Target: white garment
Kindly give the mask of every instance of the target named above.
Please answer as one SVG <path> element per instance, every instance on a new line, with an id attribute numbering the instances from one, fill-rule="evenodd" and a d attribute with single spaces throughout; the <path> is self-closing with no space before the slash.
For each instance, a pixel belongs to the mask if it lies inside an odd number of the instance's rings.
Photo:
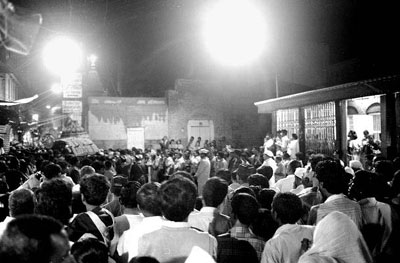
<path id="1" fill-rule="evenodd" d="M 214 214 L 217 209 L 218 208 L 210 207 L 202 207 L 200 211 L 196 212 L 194 211 L 189 214 L 188 221 L 191 227 L 194 227 L 201 230 L 205 232 L 208 232 L 209 225 L 213 219 L 214 218 Z"/>
<path id="2" fill-rule="evenodd" d="M 275 183 L 272 187 L 280 190 L 278 191 L 280 192 L 289 192 L 294 189 L 293 188 L 295 179 L 295 175 L 291 174 Z"/>
<path id="3" fill-rule="evenodd" d="M 131 226 L 129 230 L 125 231 L 120 238 L 118 242 L 117 249 L 119 255 L 124 255 L 122 254 L 128 253 L 128 262 L 134 257 L 138 255 L 138 241 L 142 235 L 160 229 L 162 224 L 163 220 L 161 216 L 154 216 L 150 217 L 144 217 L 141 223 Z"/>
<path id="4" fill-rule="evenodd" d="M 313 240 L 313 234 L 315 227 L 311 226 L 292 224 L 286 224 L 279 227 L 276 231 L 274 235 L 271 239 L 267 241 L 262 254 L 261 263 L 297 263 L 301 255 L 302 251 L 302 243 L 303 239 Z"/>
<path id="5" fill-rule="evenodd" d="M 288 145 L 287 148 L 287 152 L 290 156 L 290 158 L 294 160 L 295 158 L 296 160 L 296 152 L 297 154 L 300 150 L 299 148 L 299 144 L 298 140 L 291 140 Z"/>
<path id="6" fill-rule="evenodd" d="M 1 238 L 3 234 L 7 227 L 8 223 L 14 219 L 13 217 L 8 216 L 1 222 L 0 223 L 0 238 Z"/>
<path id="7" fill-rule="evenodd" d="M 194 176 L 197 178 L 198 188 L 198 195 L 201 196 L 202 196 L 202 191 L 204 186 L 206 182 L 210 177 L 210 175 L 211 165 L 209 160 L 208 157 L 205 157 L 200 160 L 200 161 L 196 172 Z"/>

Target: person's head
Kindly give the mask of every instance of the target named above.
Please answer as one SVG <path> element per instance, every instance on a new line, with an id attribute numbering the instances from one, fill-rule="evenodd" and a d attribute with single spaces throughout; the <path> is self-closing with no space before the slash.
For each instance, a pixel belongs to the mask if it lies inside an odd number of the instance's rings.
<path id="1" fill-rule="evenodd" d="M 137 208 L 137 201 L 136 196 L 138 191 L 141 186 L 141 184 L 139 182 L 135 181 L 131 181 L 126 184 L 126 185 L 122 187 L 120 199 L 121 204 L 126 208 L 130 208 L 134 209 Z"/>
<path id="2" fill-rule="evenodd" d="M 298 135 L 294 133 L 292 135 L 292 139 L 295 140 L 299 139 L 298 138 Z"/>
<path id="3" fill-rule="evenodd" d="M 350 196 L 358 201 L 365 198 L 372 197 L 376 197 L 376 193 L 378 185 L 379 184 L 377 179 L 378 179 L 376 174 L 368 171 L 361 170 L 356 172 L 350 188 L 349 190 L 349 194 Z"/>
<path id="4" fill-rule="evenodd" d="M 137 192 L 136 197 L 137 203 L 139 208 L 143 213 L 145 215 L 160 216 L 162 215 L 161 210 L 159 192 L 158 194 L 159 189 L 159 185 L 155 183 L 147 183 L 143 185 L 142 185 Z"/>
<path id="5" fill-rule="evenodd" d="M 50 216 L 60 221 L 65 225 L 67 225 L 72 215 L 71 213 L 72 191 L 70 184 L 60 178 L 56 178 L 49 181 L 45 181 L 42 185 L 36 192 L 37 204 L 35 209 L 35 213 L 38 214 Z"/>
<path id="6" fill-rule="evenodd" d="M 261 188 L 259 189 L 269 188 L 269 183 L 268 179 L 264 175 L 257 173 L 255 174 L 253 174 L 248 177 L 248 182 L 249 186 L 255 186 Z"/>
<path id="7" fill-rule="evenodd" d="M 81 178 L 80 185 L 80 190 L 82 197 L 82 201 L 87 204 L 95 206 L 99 206 L 105 202 L 110 188 L 110 184 L 105 176 L 100 174 L 94 174 L 92 175 L 87 175 Z"/>
<path id="8" fill-rule="evenodd" d="M 255 170 L 253 166 L 249 165 L 247 165 L 241 164 L 234 172 L 236 175 L 237 180 L 241 183 L 246 183 L 248 178 L 251 174 L 254 174 Z"/>
<path id="9" fill-rule="evenodd" d="M 299 162 L 301 161 L 293 160 L 288 163 L 287 172 L 287 174 L 290 175 L 294 174 L 297 168 L 302 167 L 302 164 Z"/>
<path id="10" fill-rule="evenodd" d="M 234 218 L 244 225 L 249 226 L 257 216 L 259 208 L 259 205 L 255 197 L 249 194 L 243 193 L 238 193 L 233 196 L 231 204 L 232 208 L 232 212 L 234 216 Z"/>
<path id="11" fill-rule="evenodd" d="M 273 171 L 272 167 L 268 166 L 259 166 L 261 167 L 257 168 L 257 173 L 261 174 L 267 178 L 268 180 L 272 177 L 273 173 Z"/>
<path id="12" fill-rule="evenodd" d="M 97 239 L 93 238 L 88 238 L 74 243 L 71 248 L 71 253 L 77 263 L 108 263 L 108 249 L 106 245 L 102 242 Z"/>
<path id="13" fill-rule="evenodd" d="M 57 161 L 57 164 L 60 166 L 61 170 L 61 174 L 66 174 L 68 172 L 69 166 L 68 162 L 67 162 L 63 160 L 59 160 L 61 161 Z"/>
<path id="14" fill-rule="evenodd" d="M 226 181 L 220 178 L 216 177 L 212 177 L 207 180 L 203 188 L 202 196 L 204 201 L 205 206 L 214 207 L 218 207 L 224 200 L 227 194 L 228 190 L 228 185 Z"/>
<path id="15" fill-rule="evenodd" d="M 336 162 L 331 160 L 326 160 L 318 163 L 315 170 L 317 179 L 318 179 L 321 193 L 327 197 L 333 194 L 339 194 L 344 192 L 347 187 L 344 176 L 344 170 L 342 166 Z"/>
<path id="16" fill-rule="evenodd" d="M 104 172 L 105 167 L 104 166 L 103 162 L 99 160 L 95 160 L 95 161 L 91 163 L 91 165 L 95 170 L 96 173 L 103 174 Z"/>
<path id="17" fill-rule="evenodd" d="M 287 131 L 286 129 L 282 129 L 281 131 L 281 135 L 284 136 L 286 136 L 288 132 Z"/>
<path id="18" fill-rule="evenodd" d="M 23 189 L 19 189 L 15 190 L 10 194 L 8 202 L 10 217 L 14 217 L 25 214 L 32 214 L 34 213 L 35 203 L 34 194 L 31 190 L 22 188 Z"/>
<path id="19" fill-rule="evenodd" d="M 104 166 L 106 170 L 110 170 L 113 166 L 113 161 L 111 160 L 107 160 L 104 162 Z"/>
<path id="20" fill-rule="evenodd" d="M 228 169 L 225 169 L 217 171 L 216 176 L 224 180 L 229 184 L 233 183 L 232 182 L 232 174 Z"/>
<path id="21" fill-rule="evenodd" d="M 119 196 L 121 195 L 121 191 L 124 186 L 128 183 L 128 179 L 126 177 L 119 175 L 115 176 L 114 176 L 111 181 L 111 186 L 110 190 L 115 196 Z"/>
<path id="22" fill-rule="evenodd" d="M 349 162 L 349 167 L 355 172 L 359 171 L 360 170 L 364 170 L 363 167 L 362 163 L 360 161 L 356 160 L 352 160 L 350 161 Z"/>
<path id="23" fill-rule="evenodd" d="M 296 195 L 287 191 L 286 193 L 277 193 L 274 198 L 272 202 L 272 212 L 275 218 L 279 224 L 294 224 L 302 217 L 303 213 L 303 208 L 301 199 Z"/>
<path id="24" fill-rule="evenodd" d="M 385 181 L 389 182 L 393 179 L 394 173 L 393 162 L 389 160 L 382 160 L 375 163 L 375 173 L 382 177 Z"/>
<path id="25" fill-rule="evenodd" d="M 82 177 L 86 175 L 92 175 L 96 173 L 95 169 L 91 166 L 90 165 L 86 165 L 82 167 L 80 171 L 80 176 Z"/>
<path id="26" fill-rule="evenodd" d="M 260 207 L 266 209 L 271 210 L 271 207 L 273 199 L 276 194 L 276 193 L 274 190 L 265 188 L 263 189 L 261 189 L 258 194 L 257 199 L 260 205 Z"/>
<path id="27" fill-rule="evenodd" d="M 0 240 L 0 262 L 5 263 L 10 263 L 53 262 L 55 263 L 68 262 L 69 254 L 69 241 L 63 225 L 58 221 L 53 218 L 47 216 L 31 214 L 33 215 L 28 215 L 20 216 L 8 223 L 6 230 Z"/>
<path id="28" fill-rule="evenodd" d="M 180 222 L 185 221 L 190 213 L 194 209 L 196 201 L 197 194 L 197 190 L 195 184 L 187 178 L 174 178 L 174 179 L 166 181 L 161 185 L 160 190 L 161 209 L 164 217 L 169 220 L 174 221 Z"/>
<path id="29" fill-rule="evenodd" d="M 43 172 L 45 177 L 49 180 L 60 176 L 62 171 L 61 166 L 57 164 L 51 163 L 47 165 L 44 168 Z"/>
<path id="30" fill-rule="evenodd" d="M 323 154 L 311 154 L 309 160 L 312 172 L 313 171 L 315 171 L 316 165 L 321 161 L 325 159 L 325 155 Z"/>
<path id="31" fill-rule="evenodd" d="M 349 139 L 352 140 L 356 140 L 358 138 L 356 132 L 357 131 L 351 130 L 350 130 L 348 134 Z"/>
<path id="32" fill-rule="evenodd" d="M 363 133 L 363 134 L 366 139 L 369 134 L 369 131 L 368 130 L 364 130 Z"/>

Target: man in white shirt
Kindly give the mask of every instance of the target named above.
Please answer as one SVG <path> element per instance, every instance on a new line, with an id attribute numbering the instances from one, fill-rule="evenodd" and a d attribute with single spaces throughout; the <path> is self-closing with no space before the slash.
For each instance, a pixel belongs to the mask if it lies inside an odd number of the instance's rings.
<path id="1" fill-rule="evenodd" d="M 295 172 L 297 168 L 301 167 L 301 163 L 300 162 L 296 160 L 293 160 L 289 162 L 287 172 L 288 173 L 287 177 L 284 178 L 275 183 L 276 184 L 271 187 L 279 190 L 279 192 L 290 192 L 294 187 L 295 176 Z"/>
<path id="2" fill-rule="evenodd" d="M 144 217 L 142 222 L 132 227 L 128 230 L 123 233 L 118 242 L 117 249 L 118 255 L 122 256 L 123 262 L 129 262 L 133 257 L 137 256 L 138 252 L 138 241 L 142 235 L 160 229 L 163 221 L 161 214 L 160 205 L 160 201 L 158 195 L 158 185 L 155 183 L 147 183 L 140 187 L 137 193 L 137 200 L 138 206 L 142 213 Z"/>
<path id="3" fill-rule="evenodd" d="M 302 253 L 304 252 L 303 249 L 307 250 L 309 245 L 311 245 L 313 238 L 314 226 L 300 225 L 296 223 L 301 217 L 303 213 L 302 202 L 299 197 L 292 193 L 278 193 L 274 198 L 272 205 L 272 212 L 273 216 L 280 226 L 279 227 L 272 238 L 268 240 L 264 248 L 261 259 L 261 263 L 297 263 Z"/>

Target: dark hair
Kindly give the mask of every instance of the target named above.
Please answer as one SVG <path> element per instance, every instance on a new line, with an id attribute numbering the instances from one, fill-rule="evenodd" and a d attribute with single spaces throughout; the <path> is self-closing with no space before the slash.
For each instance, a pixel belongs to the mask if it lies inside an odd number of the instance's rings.
<path id="1" fill-rule="evenodd" d="M 34 198 L 34 194 L 31 190 L 22 188 L 23 189 L 19 189 L 15 190 L 10 194 L 8 202 L 9 206 L 10 214 L 13 218 L 14 217 L 25 214 L 33 214 L 35 205 Z"/>
<path id="2" fill-rule="evenodd" d="M 218 177 L 224 180 L 229 184 L 233 183 L 232 182 L 232 175 L 231 171 L 230 171 L 227 169 L 223 169 L 216 172 L 216 177 Z"/>
<path id="3" fill-rule="evenodd" d="M 45 166 L 43 171 L 44 175 L 47 179 L 51 179 L 56 177 L 60 175 L 62 170 L 60 165 L 52 163 L 49 164 Z"/>
<path id="4" fill-rule="evenodd" d="M 259 205 L 255 197 L 249 194 L 243 193 L 238 193 L 233 196 L 231 204 L 232 208 L 232 212 L 237 219 L 243 224 L 246 225 L 250 225 L 256 217 L 258 213 L 259 207 Z"/>
<path id="5" fill-rule="evenodd" d="M 273 171 L 272 167 L 268 166 L 262 166 L 257 169 L 257 173 L 264 175 L 268 180 L 272 177 L 273 173 Z"/>
<path id="6" fill-rule="evenodd" d="M 98 160 L 97 160 L 93 162 L 92 161 L 91 166 L 95 169 L 96 173 L 100 173 L 102 172 L 101 170 L 105 168 L 104 164 L 102 164 L 104 163 Z"/>
<path id="7" fill-rule="evenodd" d="M 296 141 L 298 138 L 297 134 L 293 133 L 292 134 L 292 139 L 293 137 Z"/>
<path id="8" fill-rule="evenodd" d="M 37 204 L 35 209 L 35 213 L 38 214 L 50 216 L 56 219 L 61 221 L 65 225 L 67 225 L 72 215 L 71 214 L 70 208 L 72 200 L 72 188 L 64 179 L 56 178 L 49 181 L 44 182 L 40 188 L 36 192 Z"/>
<path id="9" fill-rule="evenodd" d="M 375 163 L 375 173 L 382 177 L 382 178 L 388 182 L 389 182 L 393 179 L 394 173 L 395 172 L 394 169 L 393 162 L 389 160 L 380 160 Z"/>
<path id="10" fill-rule="evenodd" d="M 80 189 L 81 193 L 84 197 L 86 202 L 91 205 L 98 206 L 104 203 L 107 197 L 110 188 L 110 184 L 105 176 L 100 174 L 95 174 L 91 175 L 87 175 L 82 177 L 80 183 Z"/>
<path id="11" fill-rule="evenodd" d="M 257 199 L 261 207 L 261 208 L 268 209 L 270 210 L 273 199 L 276 194 L 276 193 L 274 190 L 265 188 L 263 189 L 261 189 L 258 194 Z"/>
<path id="12" fill-rule="evenodd" d="M 287 173 L 292 172 L 289 174 L 294 174 L 297 168 L 302 167 L 302 163 L 301 165 L 300 161 L 296 160 L 293 160 L 289 162 L 287 168 Z"/>
<path id="13" fill-rule="evenodd" d="M 137 192 L 136 197 L 137 203 L 142 211 L 143 210 L 144 210 L 152 214 L 152 215 L 161 216 L 161 211 L 159 194 L 158 193 L 159 189 L 159 185 L 155 183 L 147 183 L 143 185 L 142 185 Z"/>
<path id="14" fill-rule="evenodd" d="M 180 222 L 185 220 L 194 208 L 196 200 L 197 192 L 196 186 L 193 182 L 186 178 L 182 177 L 183 178 L 175 178 L 171 180 L 166 181 L 161 185 L 160 189 L 161 209 L 164 216 L 168 220 Z"/>
<path id="15" fill-rule="evenodd" d="M 309 159 L 311 167 L 312 170 L 315 171 L 316 167 L 319 162 L 324 160 L 325 159 L 325 155 L 323 154 L 311 154 L 310 158 Z"/>
<path id="16" fill-rule="evenodd" d="M 376 197 L 376 193 L 377 189 L 375 188 L 378 186 L 377 175 L 374 173 L 368 171 L 362 170 L 358 170 L 355 174 L 352 184 L 349 191 L 350 197 L 354 198 L 358 201 L 364 198 L 371 197 Z"/>
<path id="17" fill-rule="evenodd" d="M 82 166 L 82 167 L 80 171 L 80 176 L 82 177 L 86 175 L 92 175 L 96 173 L 95 169 L 91 166 L 89 165 L 86 165 Z"/>
<path id="18" fill-rule="evenodd" d="M 108 263 L 108 249 L 106 245 L 102 242 L 97 239 L 93 238 L 89 238 L 74 243 L 71 248 L 71 253 L 75 259 L 76 263 Z"/>
<path id="19" fill-rule="evenodd" d="M 323 187 L 331 194 L 337 194 L 344 193 L 347 187 L 344 176 L 344 170 L 342 166 L 336 162 L 331 160 L 325 160 L 318 163 L 315 170 L 317 179 L 323 183 Z"/>
<path id="20" fill-rule="evenodd" d="M 287 191 L 286 193 L 277 193 L 274 198 L 272 202 L 272 211 L 276 212 L 277 216 L 283 224 L 294 224 L 300 219 L 303 214 L 303 208 L 301 199 L 296 195 Z"/>
<path id="21" fill-rule="evenodd" d="M 265 188 L 269 188 L 269 185 L 268 178 L 261 174 L 257 173 L 249 176 L 248 179 L 249 186 L 257 186 L 261 188 L 261 189 Z"/>
<path id="22" fill-rule="evenodd" d="M 138 191 L 141 186 L 141 184 L 139 182 L 135 181 L 131 181 L 126 184 L 126 185 L 122 187 L 120 199 L 121 204 L 129 208 L 137 208 L 137 197 L 136 199 L 137 193 Z"/>
<path id="23" fill-rule="evenodd" d="M 51 262 L 52 257 L 57 253 L 60 253 L 56 247 L 54 239 L 54 234 L 65 239 L 65 244 L 58 244 L 58 246 L 63 245 L 68 246 L 68 241 L 66 236 L 62 235 L 63 225 L 53 218 L 46 216 L 33 214 L 20 216 L 9 222 L 5 231 L 0 241 L 0 261 L 3 263 L 11 263 L 16 262 L 20 263 L 41 262 Z"/>
<path id="24" fill-rule="evenodd" d="M 136 256 L 138 257 L 134 257 L 128 262 L 131 263 L 159 263 L 159 261 L 153 257 L 145 256 Z"/>
<path id="25" fill-rule="evenodd" d="M 212 177 L 207 180 L 203 188 L 202 196 L 205 204 L 207 206 L 214 207 L 218 207 L 224 200 L 228 192 L 228 185 L 226 181 L 218 177 Z"/>

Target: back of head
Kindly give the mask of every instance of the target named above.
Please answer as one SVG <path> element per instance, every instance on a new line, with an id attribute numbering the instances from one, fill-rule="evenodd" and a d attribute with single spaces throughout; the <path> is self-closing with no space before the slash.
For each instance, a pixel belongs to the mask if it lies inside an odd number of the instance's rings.
<path id="1" fill-rule="evenodd" d="M 206 206 L 214 207 L 218 207 L 224 200 L 227 194 L 228 190 L 228 185 L 226 181 L 220 178 L 216 177 L 212 177 L 207 180 L 203 188 L 203 190 L 202 194 L 204 202 Z"/>
<path id="2" fill-rule="evenodd" d="M 323 188 L 327 190 L 331 194 L 337 194 L 344 193 L 347 188 L 346 182 L 344 176 L 344 169 L 341 165 L 334 161 L 330 160 L 326 160 L 318 163 L 315 170 L 319 182 L 323 183 Z"/>
<path id="3" fill-rule="evenodd" d="M 121 204 L 126 207 L 129 208 L 137 208 L 137 197 L 136 199 L 137 193 L 138 191 L 141 186 L 141 184 L 139 182 L 135 181 L 131 181 L 126 184 L 126 185 L 122 187 L 120 199 Z"/>
<path id="4" fill-rule="evenodd" d="M 301 199 L 296 195 L 287 191 L 286 193 L 277 193 L 274 198 L 272 204 L 272 209 L 276 216 L 282 224 L 294 224 L 300 219 L 303 214 L 303 208 Z"/>
<path id="5" fill-rule="evenodd" d="M 234 215 L 239 221 L 241 223 L 245 225 L 250 225 L 256 217 L 258 213 L 259 207 L 259 205 L 255 197 L 249 194 L 243 193 L 238 193 L 240 194 L 235 194 L 232 199 L 231 205 L 232 207 L 232 212 Z"/>
<path id="6" fill-rule="evenodd" d="M 268 180 L 272 177 L 273 173 L 273 171 L 272 167 L 268 166 L 262 166 L 257 169 L 257 173 L 261 174 L 267 178 Z"/>
<path id="7" fill-rule="evenodd" d="M 13 218 L 14 217 L 25 214 L 33 214 L 35 205 L 34 200 L 34 193 L 30 190 L 22 188 L 23 189 L 18 189 L 12 192 L 9 197 L 9 208 L 10 214 Z"/>
<path id="8" fill-rule="evenodd" d="M 186 178 L 174 178 L 174 179 L 166 181 L 161 185 L 160 190 L 161 209 L 164 216 L 168 220 L 180 222 L 185 220 L 194 208 L 196 200 L 197 192 L 196 186 L 193 182 Z"/>
<path id="9" fill-rule="evenodd" d="M 98 160 L 97 160 L 93 162 L 92 162 L 91 166 L 94 168 L 96 173 L 102 173 L 105 167 L 104 166 L 103 162 L 102 162 Z"/>
<path id="10" fill-rule="evenodd" d="M 62 169 L 61 169 L 60 165 L 52 163 L 49 164 L 45 166 L 43 171 L 44 175 L 47 179 L 51 179 L 60 176 L 61 174 Z"/>
<path id="11" fill-rule="evenodd" d="M 59 178 L 55 178 L 42 184 L 41 188 L 36 191 L 37 203 L 35 209 L 35 213 L 38 214 L 50 216 L 58 220 L 67 226 L 72 215 L 70 209 L 71 204 L 72 200 L 72 189 L 70 185 L 65 181 Z"/>
<path id="12" fill-rule="evenodd" d="M 0 262 L 5 263 L 12 263 L 16 262 L 20 263 L 41 262 L 56 262 L 68 254 L 69 246 L 68 239 L 61 223 L 50 217 L 39 215 L 27 215 L 23 216 L 20 216 L 8 223 L 7 227 L 0 241 Z"/>
<path id="13" fill-rule="evenodd" d="M 261 188 L 259 189 L 269 188 L 269 183 L 267 177 L 264 176 L 264 175 L 257 173 L 249 176 L 248 179 L 249 186 L 255 186 Z"/>
<path id="14" fill-rule="evenodd" d="M 217 171 L 216 176 L 220 178 L 225 180 L 228 184 L 231 184 L 232 182 L 232 174 L 228 169 L 225 169 Z"/>
<path id="15" fill-rule="evenodd" d="M 86 175 L 92 175 L 96 173 L 95 169 L 91 166 L 90 165 L 86 165 L 82 167 L 80 171 L 80 176 L 82 177 Z"/>
<path id="16" fill-rule="evenodd" d="M 377 161 L 375 165 L 375 173 L 376 173 L 380 176 L 381 176 L 388 182 L 390 182 L 393 178 L 394 174 L 395 170 L 394 172 L 393 162 L 389 160 L 379 160 L 381 161 Z"/>
<path id="17" fill-rule="evenodd" d="M 125 177 L 121 175 L 116 175 L 118 176 L 114 176 L 111 181 L 111 190 L 110 188 L 111 193 L 112 193 L 117 196 L 120 196 L 122 188 L 128 183 L 128 179 Z"/>
<path id="18" fill-rule="evenodd" d="M 311 166 L 311 168 L 314 172 L 316 167 L 316 166 L 319 162 L 324 160 L 325 159 L 325 155 L 323 154 L 311 154 L 310 158 L 309 159 Z"/>
<path id="19" fill-rule="evenodd" d="M 85 197 L 85 202 L 91 205 L 98 206 L 104 203 L 107 197 L 110 188 L 110 184 L 107 179 L 104 175 L 96 174 L 91 175 L 87 175 L 81 178 L 80 185 L 80 193 Z"/>
<path id="20" fill-rule="evenodd" d="M 138 205 L 141 210 L 144 210 L 144 213 L 148 213 L 155 216 L 160 216 L 162 215 L 161 211 L 159 193 L 158 194 L 159 189 L 159 185 L 155 183 L 146 183 L 140 187 L 137 193 L 136 197 Z"/>
<path id="21" fill-rule="evenodd" d="M 302 166 L 301 162 L 296 160 L 293 160 L 288 163 L 287 173 L 288 175 L 290 174 L 294 174 L 297 168 L 303 167 Z"/>
<path id="22" fill-rule="evenodd" d="M 277 193 L 273 190 L 264 188 L 259 191 L 258 198 L 257 198 L 261 208 L 271 210 L 271 207 L 273 199 L 276 194 Z"/>
<path id="23" fill-rule="evenodd" d="M 108 249 L 106 245 L 102 242 L 97 239 L 93 238 L 88 238 L 74 243 L 71 248 L 71 253 L 75 259 L 76 263 L 108 263 Z"/>

